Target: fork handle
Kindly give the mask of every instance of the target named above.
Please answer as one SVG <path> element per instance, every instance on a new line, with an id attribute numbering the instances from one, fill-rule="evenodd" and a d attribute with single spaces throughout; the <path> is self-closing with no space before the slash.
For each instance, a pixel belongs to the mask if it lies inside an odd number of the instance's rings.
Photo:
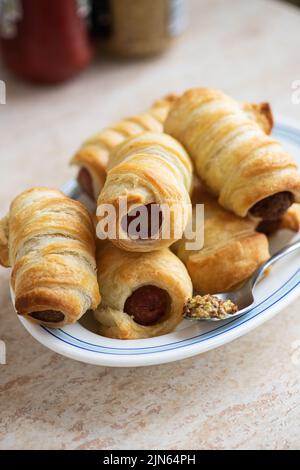
<path id="1" fill-rule="evenodd" d="M 251 282 L 252 280 L 252 287 L 254 287 L 260 278 L 267 268 L 268 268 L 287 255 L 294 252 L 298 250 L 300 250 L 300 240 L 298 240 L 298 241 L 285 247 L 280 250 L 270 258 L 262 265 L 259 267 L 252 277 Z"/>

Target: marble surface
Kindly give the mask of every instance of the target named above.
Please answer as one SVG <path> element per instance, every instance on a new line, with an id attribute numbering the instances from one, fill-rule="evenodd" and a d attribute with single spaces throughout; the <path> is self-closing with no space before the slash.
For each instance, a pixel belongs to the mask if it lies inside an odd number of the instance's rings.
<path id="1" fill-rule="evenodd" d="M 228 345 L 197 357 L 171 364 L 137 369 L 112 369 L 81 364 L 55 354 L 40 345 L 24 330 L 14 314 L 8 291 L 9 272 L 0 268 L 0 336 L 7 345 L 7 365 L 0 365 L 0 449 L 157 449 L 300 449 L 300 299 L 270 322 Z M 190 0 L 191 22 L 189 30 L 176 46 L 160 57 L 148 61 L 124 63 L 102 58 L 74 80 L 58 88 L 34 87 L 18 81 L 1 67 L 0 78 L 7 82 L 7 104 L 0 106 L 1 171 L 0 176 L 0 214 L 4 214 L 12 197 L 30 185 L 60 186 L 74 174 L 67 161 L 83 138 L 123 115 L 140 111 L 159 95 L 197 85 L 220 87 L 238 98 L 249 101 L 270 100 L 276 112 L 300 119 L 300 105 L 291 104 L 292 82 L 300 78 L 299 60 L 300 42 L 300 11 L 288 5 L 270 0 L 254 0 L 247 2 L 236 0 Z"/>

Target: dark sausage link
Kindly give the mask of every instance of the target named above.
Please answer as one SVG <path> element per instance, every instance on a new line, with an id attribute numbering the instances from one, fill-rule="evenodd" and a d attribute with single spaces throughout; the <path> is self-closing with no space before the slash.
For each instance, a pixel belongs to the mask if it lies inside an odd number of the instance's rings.
<path id="1" fill-rule="evenodd" d="M 126 300 L 124 310 L 128 315 L 132 316 L 135 322 L 141 325 L 148 326 L 155 324 L 166 314 L 170 305 L 170 298 L 168 293 L 162 289 L 152 285 L 147 285 L 139 288 Z"/>
<path id="2" fill-rule="evenodd" d="M 151 238 L 155 236 L 159 231 L 162 225 L 163 215 L 159 204 L 151 203 L 144 206 L 137 207 L 131 212 L 124 216 L 121 223 L 123 230 L 131 237 L 138 235 L 138 239 L 142 240 Z M 141 217 L 141 221 L 142 227 L 139 223 L 134 229 L 130 227 L 131 222 L 140 217 L 139 209 L 144 210 L 141 208 L 146 208 L 147 212 L 147 220 L 143 220 Z M 153 215 L 151 218 L 151 213 Z"/>
<path id="3" fill-rule="evenodd" d="M 281 192 L 263 199 L 258 202 L 251 208 L 250 212 L 253 216 L 261 218 L 265 220 L 277 220 L 281 218 L 287 210 L 294 202 L 294 197 L 292 193 L 288 192 Z"/>
<path id="4" fill-rule="evenodd" d="M 279 220 L 262 220 L 258 225 L 256 229 L 256 231 L 262 233 L 266 235 L 270 235 L 278 231 L 280 228 L 282 221 L 282 219 L 277 219 Z"/>
<path id="5" fill-rule="evenodd" d="M 59 323 L 63 321 L 65 317 L 65 316 L 62 312 L 49 310 L 48 311 L 34 312 L 30 314 L 31 317 L 35 319 L 43 322 L 52 323 Z"/>
<path id="6" fill-rule="evenodd" d="M 90 173 L 86 168 L 82 167 L 79 171 L 77 178 L 77 181 L 81 188 L 83 192 L 87 194 L 91 199 L 95 200 L 95 196 L 94 195 L 92 178 Z"/>

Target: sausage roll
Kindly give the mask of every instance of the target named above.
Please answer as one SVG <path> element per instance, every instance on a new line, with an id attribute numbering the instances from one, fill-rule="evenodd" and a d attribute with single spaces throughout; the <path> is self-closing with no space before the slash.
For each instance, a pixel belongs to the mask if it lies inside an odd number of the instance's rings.
<path id="1" fill-rule="evenodd" d="M 179 140 L 186 148 L 194 161 L 197 173 L 208 189 L 217 197 L 219 202 L 224 208 L 233 212 L 240 217 L 244 217 L 248 214 L 260 219 L 269 220 L 279 220 L 294 201 L 300 202 L 300 173 L 295 162 L 276 140 L 267 135 L 257 121 L 249 117 L 249 110 L 220 91 L 209 89 L 192 89 L 177 100 L 172 107 L 165 124 L 165 131 Z"/>
<path id="2" fill-rule="evenodd" d="M 167 249 L 163 249 L 159 252 L 139 253 L 124 252 L 109 242 L 102 242 L 97 257 L 98 277 L 102 299 L 101 305 L 94 313 L 95 317 L 99 322 L 99 334 L 113 338 L 124 339 L 139 339 L 157 336 L 169 333 L 179 324 L 183 317 L 183 308 L 186 301 L 192 294 L 192 286 L 190 278 L 184 265 L 176 256 Z"/>
<path id="3" fill-rule="evenodd" d="M 172 249 L 185 264 L 191 277 L 194 288 L 197 293 L 211 294 L 229 291 L 243 282 L 265 261 L 269 258 L 269 250 L 267 237 L 263 234 L 256 232 L 257 221 L 247 218 L 241 218 L 223 209 L 214 198 L 203 190 L 199 190 L 197 202 L 204 205 L 204 245 L 202 249 L 196 250 L 188 250 L 186 244 L 189 240 L 183 239 L 175 243 Z M 203 230 L 203 226 L 198 226 L 197 230 Z"/>
<path id="4" fill-rule="evenodd" d="M 280 222 L 279 228 L 282 229 L 290 230 L 297 233 L 300 229 L 300 204 L 293 204 L 289 209 L 284 215 Z"/>
<path id="5" fill-rule="evenodd" d="M 103 223 L 106 217 L 104 209 L 108 203 L 116 209 L 115 228 L 112 237 L 108 236 L 116 246 L 129 251 L 151 251 L 170 246 L 173 242 L 181 237 L 190 216 L 191 208 L 189 192 L 192 181 L 192 165 L 189 157 L 183 147 L 174 139 L 166 134 L 145 133 L 126 140 L 113 151 L 110 158 L 107 177 L 104 187 L 99 196 L 97 214 L 99 222 Z M 136 220 L 142 221 L 139 225 Z M 135 232 L 131 229 L 137 228 Z"/>
<path id="6" fill-rule="evenodd" d="M 14 200 L 11 205 L 9 215 L 0 223 L 0 261 L 3 265 L 12 267 L 11 284 L 15 297 L 15 308 L 19 314 L 37 323 L 46 325 L 53 328 L 76 322 L 87 310 L 96 308 L 100 302 L 100 296 L 96 273 L 95 246 L 94 226 L 88 211 L 79 202 L 69 199 L 59 191 L 45 188 L 36 188 L 24 192 Z"/>
<path id="7" fill-rule="evenodd" d="M 163 132 L 163 124 L 169 111 L 171 105 L 176 98 L 175 95 L 170 95 L 155 102 L 151 108 L 145 113 L 135 116 L 126 118 L 109 128 L 103 130 L 92 137 L 85 142 L 72 159 L 71 164 L 79 166 L 78 182 L 84 192 L 89 195 L 92 199 L 96 200 L 104 184 L 106 177 L 106 168 L 111 150 L 127 138 L 147 131 L 158 132 Z"/>

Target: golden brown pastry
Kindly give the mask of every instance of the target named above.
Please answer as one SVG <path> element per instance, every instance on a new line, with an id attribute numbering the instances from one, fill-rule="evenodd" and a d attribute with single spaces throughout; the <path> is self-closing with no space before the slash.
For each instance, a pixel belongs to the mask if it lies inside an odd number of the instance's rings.
<path id="1" fill-rule="evenodd" d="M 296 164 L 288 153 L 284 150 L 279 142 L 267 135 L 255 119 L 251 119 L 246 105 L 241 105 L 235 100 L 216 90 L 199 88 L 190 90 L 177 100 L 172 107 L 165 124 L 165 131 L 179 140 L 185 147 L 194 161 L 197 173 L 205 185 L 218 198 L 219 204 L 239 216 L 244 217 L 249 213 L 255 217 L 267 220 L 279 220 L 294 201 L 300 202 L 300 175 Z"/>
<path id="2" fill-rule="evenodd" d="M 293 204 L 289 209 L 284 215 L 281 221 L 279 228 L 281 229 L 285 229 L 290 230 L 294 232 L 298 232 L 300 229 L 300 205 L 298 204 Z"/>
<path id="3" fill-rule="evenodd" d="M 94 225 L 88 212 L 79 202 L 69 199 L 59 191 L 45 188 L 36 188 L 24 192 L 12 202 L 8 216 L 1 221 L 0 228 L 0 260 L 1 264 L 12 267 L 11 285 L 15 296 L 15 308 L 19 314 L 37 323 L 46 325 L 53 328 L 76 322 L 87 310 L 96 308 L 100 302 L 100 296 L 96 273 Z"/>
<path id="4" fill-rule="evenodd" d="M 8 241 L 8 224 L 9 220 L 8 216 L 3 217 L 5 218 L 0 219 L 0 265 L 7 267 L 9 267 L 9 262 Z"/>
<path id="5" fill-rule="evenodd" d="M 193 200 L 204 205 L 204 248 L 197 250 L 188 250 L 185 243 L 192 240 L 181 239 L 171 248 L 185 264 L 191 277 L 195 291 L 199 293 L 211 294 L 229 291 L 243 282 L 265 261 L 269 258 L 268 240 L 264 234 L 256 232 L 257 221 L 246 218 L 241 218 L 223 209 L 214 198 L 200 188 L 196 196 L 194 192 Z M 194 209 L 193 216 L 196 214 Z M 199 230 L 203 229 L 200 225 Z"/>
<path id="6" fill-rule="evenodd" d="M 107 217 L 103 209 L 107 203 L 111 205 L 116 209 L 116 232 L 110 238 L 115 245 L 129 251 L 151 251 L 170 246 L 173 242 L 181 237 L 191 212 L 189 192 L 192 180 L 192 165 L 189 157 L 183 147 L 174 139 L 166 134 L 145 133 L 127 140 L 113 151 L 110 157 L 106 182 L 98 200 L 98 220 L 102 223 Z M 143 228 L 148 221 L 148 227 L 134 239 L 131 229 L 138 218 L 143 217 Z M 127 201 L 127 208 L 122 207 L 124 201 Z M 151 220 L 151 210 L 154 215 Z M 165 207 L 169 212 L 164 211 Z"/>
<path id="7" fill-rule="evenodd" d="M 272 111 L 271 107 L 269 103 L 265 103 L 253 104 L 246 103 L 242 105 L 243 110 L 244 110 L 249 118 L 257 122 L 257 123 L 266 134 L 271 134 L 274 124 L 274 120 Z"/>
<path id="8" fill-rule="evenodd" d="M 156 101 L 148 111 L 142 114 L 124 119 L 113 126 L 98 133 L 86 141 L 73 157 L 71 163 L 79 167 L 78 181 L 83 191 L 89 195 L 92 199 L 96 200 L 104 184 L 106 177 L 106 169 L 111 150 L 129 137 L 142 133 L 146 131 L 159 132 L 163 132 L 163 124 L 169 111 L 171 105 L 176 99 L 176 95 L 169 95 L 162 99 Z"/>
<path id="9" fill-rule="evenodd" d="M 100 334 L 108 337 L 122 339 L 137 339 L 153 337 L 169 333 L 179 324 L 183 317 L 183 307 L 186 301 L 192 294 L 192 286 L 190 278 L 184 265 L 176 256 L 167 249 L 148 253 L 134 253 L 122 251 L 109 242 L 103 242 L 100 246 L 97 257 L 98 277 L 102 299 L 101 304 L 94 313 L 96 319 L 100 322 L 99 329 Z"/>

